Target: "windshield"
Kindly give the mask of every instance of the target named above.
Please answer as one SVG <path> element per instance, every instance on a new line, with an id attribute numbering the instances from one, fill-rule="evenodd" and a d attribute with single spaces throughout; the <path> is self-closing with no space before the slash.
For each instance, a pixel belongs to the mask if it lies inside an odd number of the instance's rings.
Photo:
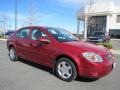
<path id="1" fill-rule="evenodd" d="M 48 28 L 48 32 L 57 40 L 61 42 L 75 41 L 78 41 L 79 39 L 77 37 L 63 29 L 59 28 Z"/>
<path id="2" fill-rule="evenodd" d="M 92 36 L 104 36 L 105 34 L 105 32 L 94 32 L 93 31 Z"/>

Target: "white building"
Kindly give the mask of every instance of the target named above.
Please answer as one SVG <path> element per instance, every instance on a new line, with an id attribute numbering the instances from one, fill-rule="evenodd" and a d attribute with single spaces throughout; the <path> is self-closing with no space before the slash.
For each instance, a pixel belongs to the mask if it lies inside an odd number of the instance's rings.
<path id="1" fill-rule="evenodd" d="M 119 31 L 119 36 L 120 34 L 120 7 L 116 6 L 115 5 L 115 4 L 111 2 L 106 3 L 102 2 L 104 3 L 95 3 L 91 5 L 86 5 L 83 11 L 84 12 L 79 12 L 78 15 L 78 19 L 80 20 L 84 20 L 84 37 L 86 40 L 87 36 L 89 36 L 93 31 L 97 31 L 101 30 L 109 33 L 116 31 L 115 30 Z"/>

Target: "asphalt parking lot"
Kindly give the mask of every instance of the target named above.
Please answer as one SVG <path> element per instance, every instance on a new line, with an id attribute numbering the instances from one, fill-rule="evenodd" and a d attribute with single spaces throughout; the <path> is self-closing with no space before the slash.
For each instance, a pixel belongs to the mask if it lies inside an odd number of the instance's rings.
<path id="1" fill-rule="evenodd" d="M 0 40 L 0 90 L 119 90 L 120 86 L 120 55 L 119 53 L 115 53 L 114 55 L 116 64 L 116 66 L 112 72 L 108 75 L 100 79 L 95 81 L 95 80 L 86 79 L 84 78 L 80 78 L 80 77 L 75 80 L 71 82 L 65 82 L 59 79 L 53 75 L 51 74 L 50 69 L 44 67 L 37 64 L 36 64 L 22 60 L 14 62 L 9 60 L 7 48 L 6 50 L 6 42 Z M 120 40 L 112 40 L 111 43 L 113 43 L 114 50 L 120 50 Z"/>

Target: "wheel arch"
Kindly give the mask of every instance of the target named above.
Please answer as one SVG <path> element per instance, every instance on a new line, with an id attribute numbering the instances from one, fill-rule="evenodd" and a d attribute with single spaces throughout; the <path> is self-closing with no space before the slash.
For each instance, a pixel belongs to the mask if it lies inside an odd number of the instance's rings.
<path id="1" fill-rule="evenodd" d="M 75 58 L 73 58 L 68 55 L 66 55 L 62 54 L 62 55 L 57 56 L 55 59 L 54 63 L 53 72 L 55 71 L 56 62 L 61 58 L 66 57 L 64 58 L 70 59 L 70 62 L 71 60 L 74 64 L 76 68 L 77 72 L 78 72 L 78 67 L 77 62 L 73 59 Z M 78 75 L 78 73 L 76 74 Z"/>
<path id="2" fill-rule="evenodd" d="M 11 44 L 8 46 L 8 51 L 11 47 L 15 48 L 13 44 Z"/>

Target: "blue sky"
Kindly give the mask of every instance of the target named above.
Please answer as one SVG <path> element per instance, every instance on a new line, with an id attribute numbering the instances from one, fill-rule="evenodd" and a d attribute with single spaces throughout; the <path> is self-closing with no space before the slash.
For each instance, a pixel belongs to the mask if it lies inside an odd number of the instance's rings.
<path id="1" fill-rule="evenodd" d="M 82 3 L 81 5 L 79 0 L 72 1 L 74 0 L 65 0 L 67 1 L 63 0 L 18 0 L 18 28 L 24 25 L 24 26 L 28 25 L 28 24 L 27 20 L 30 14 L 30 6 L 32 1 L 32 6 L 35 7 L 35 10 L 32 11 L 35 12 L 35 16 L 34 16 L 36 21 L 35 24 L 35 25 L 48 26 L 62 27 L 70 30 L 70 32 L 76 32 L 76 12 L 80 7 L 80 6 L 84 4 Z M 14 29 L 14 14 L 15 0 L 1 0 L 0 11 L 0 16 L 4 16 L 5 15 L 7 19 L 6 20 L 7 24 L 6 22 L 7 28 Z M 1 17 L 0 19 L 2 19 Z"/>
<path id="2" fill-rule="evenodd" d="M 87 0 L 18 0 L 18 28 L 24 26 L 28 25 L 28 19 L 31 15 L 34 20 L 35 20 L 34 24 L 37 25 L 46 26 L 61 27 L 66 29 L 70 31 L 71 32 L 76 33 L 76 13 L 79 8 L 86 4 Z M 2 20 L 2 17 L 5 16 L 6 18 L 6 22 L 7 28 L 12 29 L 14 29 L 14 14 L 15 4 L 15 0 L 1 0 L 0 5 L 0 20 Z M 32 5 L 33 10 L 30 11 L 30 5 Z M 34 14 L 31 14 L 31 12 L 35 12 L 35 16 Z M 83 30 L 83 27 L 80 27 L 81 31 Z M 110 0 L 105 0 L 108 1 Z M 1 24 L 0 26 L 1 28 Z M 83 26 L 82 24 L 81 26 Z"/>

